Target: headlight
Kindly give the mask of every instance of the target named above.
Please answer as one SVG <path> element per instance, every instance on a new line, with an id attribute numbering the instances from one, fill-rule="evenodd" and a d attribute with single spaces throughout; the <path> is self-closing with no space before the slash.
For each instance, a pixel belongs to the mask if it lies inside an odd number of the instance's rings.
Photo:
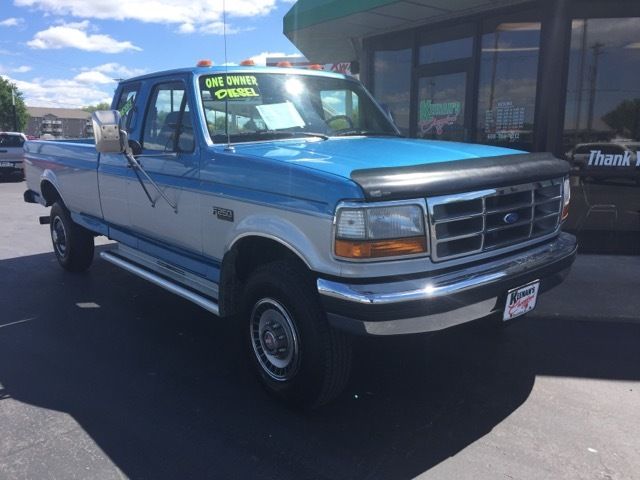
<path id="1" fill-rule="evenodd" d="M 418 205 L 394 205 L 388 206 L 353 208 L 349 207 L 339 208 L 336 215 L 336 228 L 335 251 L 336 256 L 353 259 L 369 259 L 396 256 L 422 254 L 427 252 L 427 242 L 425 231 L 423 209 Z"/>
<path id="2" fill-rule="evenodd" d="M 565 177 L 563 184 L 563 198 L 562 221 L 564 221 L 568 216 L 569 212 L 569 208 L 571 196 L 570 187 L 570 177 Z"/>

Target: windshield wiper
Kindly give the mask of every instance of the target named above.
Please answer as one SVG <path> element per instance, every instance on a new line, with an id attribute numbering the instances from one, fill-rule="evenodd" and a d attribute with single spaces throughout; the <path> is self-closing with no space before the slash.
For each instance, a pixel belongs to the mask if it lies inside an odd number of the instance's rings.
<path id="1" fill-rule="evenodd" d="M 291 132 L 289 131 L 267 130 L 259 130 L 254 132 L 247 132 L 247 134 L 264 135 L 264 134 L 268 135 L 289 137 L 293 138 L 297 136 L 313 137 L 320 138 L 324 140 L 328 140 L 329 136 L 325 134 L 321 133 L 314 132 L 296 131 Z"/>
<path id="2" fill-rule="evenodd" d="M 271 137 L 271 139 L 305 137 L 321 138 L 323 140 L 327 140 L 330 138 L 327 134 L 312 132 L 302 132 L 300 131 L 294 132 L 271 130 L 259 130 L 257 131 L 238 132 L 230 135 L 232 142 L 240 141 L 240 142 L 264 140 L 264 137 Z M 226 142 L 227 137 L 221 133 L 213 136 L 214 143 L 220 143 L 224 141 Z"/>
<path id="3" fill-rule="evenodd" d="M 385 136 L 402 137 L 402 135 L 392 132 L 379 131 L 367 130 L 348 130 L 344 131 L 335 132 L 334 136 Z"/>

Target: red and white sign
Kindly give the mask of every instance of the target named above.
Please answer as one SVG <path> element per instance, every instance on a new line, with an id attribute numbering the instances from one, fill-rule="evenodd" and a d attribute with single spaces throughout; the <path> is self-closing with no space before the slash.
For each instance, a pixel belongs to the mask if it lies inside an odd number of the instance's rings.
<path id="1" fill-rule="evenodd" d="M 504 322 L 522 315 L 534 309 L 536 305 L 540 281 L 536 279 L 536 281 L 523 286 L 508 291 L 506 301 L 503 317 Z"/>

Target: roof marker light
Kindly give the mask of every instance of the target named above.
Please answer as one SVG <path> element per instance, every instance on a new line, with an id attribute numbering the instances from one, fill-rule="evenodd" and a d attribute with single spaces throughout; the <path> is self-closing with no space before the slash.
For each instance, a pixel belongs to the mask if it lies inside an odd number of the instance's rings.
<path id="1" fill-rule="evenodd" d="M 240 62 L 241 67 L 242 66 L 255 66 L 255 61 L 252 59 L 246 59 Z"/>
<path id="2" fill-rule="evenodd" d="M 197 62 L 197 67 L 211 67 L 213 64 L 211 60 L 209 59 L 202 59 Z"/>
<path id="3" fill-rule="evenodd" d="M 276 65 L 278 67 L 289 68 L 293 67 L 292 66 L 291 62 L 287 61 L 278 61 Z"/>
<path id="4" fill-rule="evenodd" d="M 320 64 L 312 64 L 308 66 L 308 69 L 313 70 L 324 70 L 324 66 Z"/>

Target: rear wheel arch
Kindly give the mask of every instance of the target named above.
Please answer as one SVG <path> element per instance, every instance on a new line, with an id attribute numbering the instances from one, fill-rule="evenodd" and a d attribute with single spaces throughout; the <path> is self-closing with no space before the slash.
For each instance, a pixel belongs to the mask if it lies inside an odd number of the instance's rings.
<path id="1" fill-rule="evenodd" d="M 261 266 L 279 260 L 286 260 L 298 266 L 301 270 L 311 272 L 309 265 L 299 252 L 283 242 L 270 237 L 259 235 L 247 235 L 236 240 L 223 257 L 219 284 L 220 290 L 219 294 L 220 316 L 230 316 L 236 314 L 240 311 L 239 305 L 242 300 L 243 288 L 251 273 Z"/>
<path id="2" fill-rule="evenodd" d="M 57 202 L 61 203 L 64 207 L 64 201 L 58 190 L 54 184 L 48 179 L 41 180 L 40 189 L 42 196 L 45 200 L 45 206 L 51 206 Z"/>

